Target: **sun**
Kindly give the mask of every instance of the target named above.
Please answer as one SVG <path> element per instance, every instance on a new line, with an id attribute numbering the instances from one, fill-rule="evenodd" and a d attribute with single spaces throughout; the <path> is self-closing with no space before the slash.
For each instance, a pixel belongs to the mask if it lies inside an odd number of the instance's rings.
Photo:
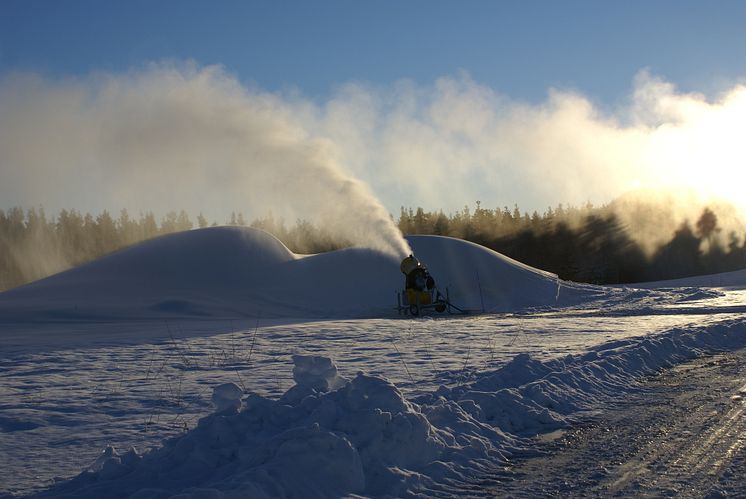
<path id="1" fill-rule="evenodd" d="M 672 112 L 672 118 L 649 131 L 644 149 L 643 161 L 650 175 L 650 181 L 661 186 L 675 187 L 679 186 L 694 190 L 704 197 L 723 198 L 730 201 L 746 213 L 746 197 L 743 190 L 746 185 L 746 142 L 744 135 L 746 128 L 746 87 L 740 86 L 730 91 L 727 96 L 715 104 L 704 101 L 689 102 Z"/>

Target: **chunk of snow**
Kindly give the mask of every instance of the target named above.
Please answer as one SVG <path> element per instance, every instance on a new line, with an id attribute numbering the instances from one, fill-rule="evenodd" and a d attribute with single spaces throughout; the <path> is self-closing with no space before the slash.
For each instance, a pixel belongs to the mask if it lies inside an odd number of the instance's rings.
<path id="1" fill-rule="evenodd" d="M 241 406 L 241 399 L 243 395 L 243 391 L 239 386 L 231 382 L 219 385 L 213 388 L 213 391 L 211 399 L 216 408 L 217 413 L 218 412 L 229 410 L 238 410 Z"/>

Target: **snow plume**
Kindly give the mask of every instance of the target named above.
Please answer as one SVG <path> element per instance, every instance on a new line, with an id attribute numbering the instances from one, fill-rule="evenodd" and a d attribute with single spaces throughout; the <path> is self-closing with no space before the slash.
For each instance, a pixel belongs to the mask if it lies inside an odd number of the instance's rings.
<path id="1" fill-rule="evenodd" d="M 746 180 L 746 148 L 739 132 L 746 128 L 746 87 L 737 84 L 712 97 L 683 91 L 644 70 L 635 79 L 627 99 L 603 108 L 577 91 L 550 89 L 544 102 L 522 102 L 474 81 L 467 74 L 445 77 L 426 85 L 404 80 L 386 86 L 352 82 L 336 89 L 328 99 L 314 101 L 292 92 L 274 93 L 248 88 L 217 67 L 199 67 L 193 64 L 156 64 L 124 74 L 94 74 L 81 79 L 51 80 L 30 74 L 6 75 L 0 82 L 0 194 L 7 205 L 45 204 L 49 212 L 64 207 L 97 211 L 104 207 L 162 211 L 184 208 L 223 222 L 234 209 L 255 218 L 271 212 L 292 222 L 299 217 L 324 225 L 338 236 L 401 256 L 409 251 L 389 216 L 402 205 L 453 212 L 479 199 L 486 209 L 517 203 L 523 211 L 541 210 L 560 204 L 607 203 L 627 192 L 643 189 L 649 201 L 664 190 L 677 193 L 686 188 L 705 198 L 719 197 L 736 204 L 742 217 L 746 204 L 739 190 Z M 653 232 L 669 237 L 684 219 L 700 215 L 680 213 Z"/>
<path id="2" fill-rule="evenodd" d="M 97 211 L 101 208 L 166 211 L 183 207 L 223 221 L 233 210 L 260 216 L 269 212 L 291 220 L 301 218 L 321 225 L 336 238 L 402 258 L 411 251 L 385 208 L 366 185 L 346 172 L 339 162 L 336 147 L 331 141 L 309 135 L 298 123 L 295 115 L 304 105 L 289 103 L 277 96 L 246 88 L 218 67 L 160 64 L 125 74 L 97 74 L 85 78 L 54 81 L 31 74 L 10 74 L 0 81 L 0 170 L 3 180 L 0 190 L 5 204 L 14 205 L 42 204 L 51 209 L 72 208 Z"/>
<path id="3" fill-rule="evenodd" d="M 311 118 L 305 127 L 316 130 L 342 146 L 342 159 L 358 177 L 370 183 L 389 205 L 417 203 L 429 210 L 455 211 L 480 199 L 484 208 L 499 208 L 517 203 L 523 211 L 542 210 L 559 205 L 605 204 L 631 191 L 651 205 L 670 211 L 665 224 L 656 223 L 654 229 L 633 234 L 647 249 L 668 240 L 685 219 L 694 224 L 705 206 L 728 203 L 735 205 L 737 213 L 717 212 L 725 235 L 732 229 L 741 234 L 742 226 L 736 220 L 726 228 L 726 219 L 743 218 L 746 206 L 740 190 L 745 180 L 746 146 L 738 133 L 746 127 L 746 86 L 735 85 L 715 97 L 678 91 L 674 85 L 643 71 L 636 76 L 630 94 L 615 107 L 602 107 L 576 91 L 550 89 L 546 101 L 535 103 L 521 102 L 472 80 L 468 75 L 442 78 L 429 87 L 406 82 L 383 88 L 356 84 L 346 86 Z M 621 202 L 615 206 L 623 222 L 636 222 Z"/>
<path id="4" fill-rule="evenodd" d="M 734 241 L 743 242 L 743 236 L 746 231 L 746 225 L 742 210 L 734 202 L 719 198 L 705 195 L 692 189 L 687 188 L 674 191 L 642 189 L 630 192 L 615 199 L 609 206 L 612 211 L 617 214 L 622 225 L 648 255 L 654 254 L 657 249 L 671 240 L 672 233 L 686 225 L 696 233 L 697 223 L 706 208 L 711 210 L 717 217 L 717 229 L 711 236 L 713 241 L 725 249 Z M 703 250 L 709 250 L 709 246 L 703 242 Z"/>

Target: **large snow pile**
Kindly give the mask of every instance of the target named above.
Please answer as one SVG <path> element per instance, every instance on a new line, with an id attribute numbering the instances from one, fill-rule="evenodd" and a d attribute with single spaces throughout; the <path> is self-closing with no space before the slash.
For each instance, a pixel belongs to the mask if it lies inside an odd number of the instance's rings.
<path id="1" fill-rule="evenodd" d="M 468 383 L 408 399 L 387 379 L 359 373 L 350 380 L 340 377 L 331 359 L 313 356 L 294 356 L 294 385 L 278 401 L 250 393 L 242 401 L 237 386 L 217 385 L 214 398 L 218 411 L 202 419 L 196 428 L 164 443 L 162 447 L 141 455 L 133 449 L 121 455 L 109 448 L 91 468 L 74 479 L 57 485 L 39 497 L 117 498 L 216 497 L 335 497 L 356 494 L 379 496 L 448 495 L 485 479 L 515 454 L 528 448 L 527 438 L 565 426 L 584 417 L 601 402 L 635 389 L 635 379 L 703 353 L 746 346 L 746 321 L 739 319 L 704 328 L 677 328 L 655 335 L 605 343 L 582 354 L 541 362 L 523 353 L 497 370 L 486 372 Z"/>
<path id="2" fill-rule="evenodd" d="M 611 291 L 601 287 L 570 282 L 561 280 L 554 274 L 531 267 L 477 244 L 453 238 L 440 236 L 407 236 L 408 240 L 416 255 L 436 278 L 439 286 L 448 288 L 453 300 L 465 308 L 490 312 L 510 312 L 532 307 L 561 306 L 573 305 L 603 296 L 607 298 Z"/>
<path id="3" fill-rule="evenodd" d="M 25 322 L 142 319 L 175 316 L 198 318 L 219 317 L 380 317 L 394 314 L 397 291 L 401 289 L 403 280 L 397 259 L 372 250 L 353 248 L 315 255 L 302 256 L 293 254 L 277 239 L 262 230 L 233 227 L 215 227 L 162 236 L 40 281 L 0 294 L 0 322 Z M 435 236 L 415 236 L 408 238 L 416 255 L 427 265 L 443 290 L 447 287 L 453 302 L 462 308 L 491 311 L 511 311 L 529 307 L 573 304 L 614 292 L 594 287 L 562 282 L 554 275 L 531 268 L 478 245 L 455 239 Z"/>

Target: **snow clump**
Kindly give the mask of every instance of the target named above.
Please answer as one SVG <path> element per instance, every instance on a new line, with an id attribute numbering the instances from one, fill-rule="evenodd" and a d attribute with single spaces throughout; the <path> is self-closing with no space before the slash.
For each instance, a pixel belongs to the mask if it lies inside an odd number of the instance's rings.
<path id="1" fill-rule="evenodd" d="M 243 390 L 234 383 L 225 383 L 214 387 L 211 399 L 216 408 L 216 412 L 231 411 L 237 412 L 241 406 L 241 398 L 243 394 Z"/>

